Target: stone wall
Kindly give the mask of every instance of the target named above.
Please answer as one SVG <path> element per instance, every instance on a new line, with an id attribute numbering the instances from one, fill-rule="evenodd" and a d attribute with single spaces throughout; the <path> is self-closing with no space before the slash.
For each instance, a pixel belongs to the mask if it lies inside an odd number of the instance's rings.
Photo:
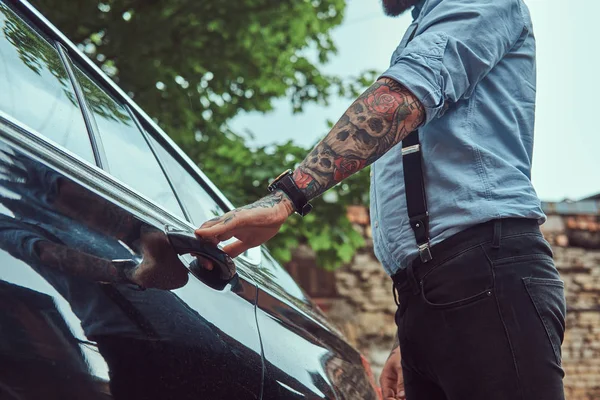
<path id="1" fill-rule="evenodd" d="M 372 253 L 368 251 L 355 256 L 354 262 L 350 265 L 335 271 L 337 292 L 339 296 L 337 300 L 332 302 L 327 314 L 345 334 L 350 341 L 369 359 L 374 373 L 378 377 L 385 362 L 395 339 L 396 329 L 394 318 L 396 307 L 391 289 L 391 280 Z"/>
<path id="2" fill-rule="evenodd" d="M 564 382 L 568 400 L 600 400 L 600 250 L 586 249 L 568 246 L 569 240 L 561 232 L 565 224 L 552 217 L 544 233 L 554 247 L 556 265 L 564 281 L 568 306 L 567 329 L 563 346 L 563 365 L 566 375 Z M 393 299 L 390 281 L 373 254 L 368 216 L 359 210 L 354 210 L 352 218 L 357 229 L 362 232 L 367 240 L 367 247 L 356 255 L 352 263 L 334 272 L 335 279 L 336 297 L 327 299 L 325 308 L 330 317 L 341 329 L 350 341 L 370 360 L 374 373 L 378 376 L 391 348 L 396 330 L 394 322 L 395 305 Z"/>
<path id="3" fill-rule="evenodd" d="M 563 367 L 565 371 L 565 387 L 568 400 L 600 400 L 600 251 L 568 247 L 554 247 L 555 262 L 565 283 L 565 287 L 568 307 L 567 314 L 567 328 L 562 349 L 563 357 Z"/>

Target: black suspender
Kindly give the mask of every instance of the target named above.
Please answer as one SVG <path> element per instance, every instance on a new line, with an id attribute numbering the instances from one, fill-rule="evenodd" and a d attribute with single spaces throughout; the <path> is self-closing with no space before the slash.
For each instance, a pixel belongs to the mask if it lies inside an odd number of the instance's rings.
<path id="1" fill-rule="evenodd" d="M 417 129 L 402 140 L 402 156 L 406 201 L 410 225 L 413 230 L 419 251 L 421 261 L 425 263 L 432 260 L 430 248 L 429 220 L 424 179 L 421 147 L 419 139 L 419 133 Z M 417 24 L 408 40 L 407 45 L 415 36 L 418 26 Z"/>
<path id="2" fill-rule="evenodd" d="M 402 142 L 402 157 L 405 187 L 405 191 L 407 207 L 410 225 L 413 230 L 419 250 L 421 261 L 425 263 L 431 260 L 429 229 L 429 215 L 427 205 L 425 187 L 423 174 L 421 146 L 419 140 L 418 131 L 414 131 L 407 136 Z"/>

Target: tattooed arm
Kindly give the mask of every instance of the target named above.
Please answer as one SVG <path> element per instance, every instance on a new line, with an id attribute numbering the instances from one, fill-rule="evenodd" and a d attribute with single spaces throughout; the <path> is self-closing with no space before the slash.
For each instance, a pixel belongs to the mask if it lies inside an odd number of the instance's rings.
<path id="1" fill-rule="evenodd" d="M 404 87 L 392 79 L 382 78 L 373 85 L 354 102 L 325 138 L 319 143 L 295 171 L 293 177 L 296 183 L 310 200 L 344 179 L 374 162 L 420 125 L 424 119 L 424 110 L 419 101 Z"/>
<path id="2" fill-rule="evenodd" d="M 421 103 L 404 87 L 392 79 L 382 78 L 374 84 L 353 103 L 325 138 L 319 143 L 294 172 L 293 179 L 309 200 L 314 198 L 344 179 L 371 164 L 398 143 L 423 122 L 425 115 Z M 237 241 L 225 247 L 224 251 L 234 257 L 253 247 L 260 245 L 275 235 L 289 215 L 293 212 L 293 206 L 289 198 L 281 191 L 276 191 L 250 205 L 229 212 L 222 216 L 204 223 L 196 232 L 198 236 L 216 243 L 236 237 Z"/>

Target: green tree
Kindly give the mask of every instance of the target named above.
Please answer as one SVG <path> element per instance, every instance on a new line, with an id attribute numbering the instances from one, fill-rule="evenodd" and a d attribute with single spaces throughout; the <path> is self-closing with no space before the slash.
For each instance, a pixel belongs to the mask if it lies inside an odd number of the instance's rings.
<path id="1" fill-rule="evenodd" d="M 232 131 L 226 123 L 241 111 L 269 111 L 275 98 L 290 97 L 294 110 L 299 112 L 308 101 L 326 105 L 331 96 L 354 96 L 374 78 L 374 72 L 368 71 L 358 77 L 344 79 L 324 74 L 319 68 L 337 51 L 330 34 L 331 30 L 342 22 L 345 0 L 241 0 L 237 1 L 205 0 L 120 0 L 86 1 L 32 0 L 34 5 L 87 53 L 94 61 L 140 104 L 198 164 L 235 204 L 241 205 L 264 195 L 268 179 L 301 161 L 309 150 L 289 143 L 280 146 L 249 149 L 244 135 Z M 366 171 L 335 188 L 328 201 L 317 199 L 315 213 L 303 219 L 293 218 L 269 244 L 275 256 L 284 262 L 290 259 L 290 250 L 306 241 L 317 253 L 320 265 L 330 269 L 350 260 L 356 249 L 363 245 L 363 240 L 352 228 L 345 215 L 345 204 L 365 204 L 368 200 L 368 177 Z"/>

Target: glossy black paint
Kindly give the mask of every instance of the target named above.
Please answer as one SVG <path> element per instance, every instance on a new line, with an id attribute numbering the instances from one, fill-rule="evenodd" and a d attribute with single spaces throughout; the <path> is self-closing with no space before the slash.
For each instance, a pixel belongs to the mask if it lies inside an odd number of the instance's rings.
<path id="1" fill-rule="evenodd" d="M 0 144 L 0 250 L 0 295 L 2 299 L 2 346 L 0 350 L 0 397 L 13 393 L 24 399 L 51 398 L 72 399 L 101 398 L 110 392 L 114 399 L 179 398 L 260 398 L 262 367 L 260 344 L 254 318 L 255 286 L 238 276 L 220 291 L 212 289 L 192 277 L 183 287 L 172 291 L 157 289 L 140 290 L 133 285 L 108 283 L 114 278 L 105 268 L 110 260 L 130 258 L 152 263 L 169 264 L 168 271 L 187 271 L 161 230 L 144 222 L 52 169 L 5 145 Z"/>
<path id="2" fill-rule="evenodd" d="M 216 279 L 186 254 L 164 235 L 167 224 L 191 238 L 193 227 L 230 207 L 213 184 L 188 162 L 148 117 L 50 24 L 24 1 L 0 0 L 0 62 L 0 81 L 7 83 L 0 91 L 0 399 L 286 399 L 291 398 L 376 399 L 362 357 L 348 345 L 281 266 L 266 251 L 250 252 L 235 260 L 238 274 L 225 258 L 227 276 Z M 118 259 L 161 267 L 156 287 L 143 290 L 134 285 L 114 283 L 109 262 Z"/>
<path id="3" fill-rule="evenodd" d="M 294 288 L 295 284 L 268 253 L 264 251 L 261 271 L 262 279 L 258 277 L 259 289 L 257 318 L 261 335 L 266 366 L 263 399 L 299 399 L 307 397 L 313 399 L 356 399 L 373 400 L 377 398 L 373 385 L 365 369 L 364 359 L 336 333 L 318 309 L 298 290 Z"/>

